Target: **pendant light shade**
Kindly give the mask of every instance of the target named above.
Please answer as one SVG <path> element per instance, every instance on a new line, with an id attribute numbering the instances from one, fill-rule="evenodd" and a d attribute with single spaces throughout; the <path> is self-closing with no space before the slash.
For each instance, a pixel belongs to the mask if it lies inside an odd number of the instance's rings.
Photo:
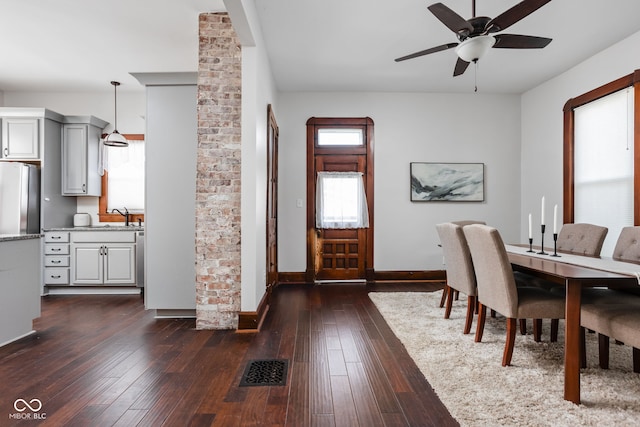
<path id="1" fill-rule="evenodd" d="M 108 134 L 104 140 L 104 144 L 108 146 L 119 147 L 127 147 L 128 143 L 127 139 L 121 134 L 117 131 L 117 87 L 121 84 L 116 81 L 111 81 L 111 83 L 114 87 L 114 129 L 112 133 Z"/>

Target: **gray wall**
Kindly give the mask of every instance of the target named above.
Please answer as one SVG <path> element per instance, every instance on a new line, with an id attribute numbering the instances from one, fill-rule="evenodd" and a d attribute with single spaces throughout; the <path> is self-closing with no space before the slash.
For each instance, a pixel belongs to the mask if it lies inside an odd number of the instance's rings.
<path id="1" fill-rule="evenodd" d="M 306 122 L 309 117 L 370 116 L 375 124 L 374 147 L 375 151 L 374 264 L 376 270 L 429 270 L 442 268 L 442 257 L 434 224 L 445 221 L 470 218 L 483 220 L 499 228 L 505 240 L 515 242 L 519 239 L 520 193 L 520 95 L 462 94 L 359 93 L 280 93 L 279 98 L 280 153 L 279 248 L 280 272 L 300 272 L 306 269 Z M 441 202 L 417 203 L 409 201 L 409 162 L 480 162 L 485 164 L 485 201 L 480 203 Z M 303 208 L 296 207 L 296 199 L 303 199 Z"/>

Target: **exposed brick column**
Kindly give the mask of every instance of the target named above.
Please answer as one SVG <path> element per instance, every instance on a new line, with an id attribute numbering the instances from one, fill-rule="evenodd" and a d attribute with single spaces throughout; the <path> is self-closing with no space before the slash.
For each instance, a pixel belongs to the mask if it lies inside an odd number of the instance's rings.
<path id="1" fill-rule="evenodd" d="M 240 308 L 241 274 L 241 228 L 241 52 L 240 45 L 227 13 L 200 14 L 199 21 L 198 119 L 198 137 L 196 206 L 196 329 L 235 329 L 237 325 Z M 167 173 L 180 173 L 178 164 L 176 170 Z"/>

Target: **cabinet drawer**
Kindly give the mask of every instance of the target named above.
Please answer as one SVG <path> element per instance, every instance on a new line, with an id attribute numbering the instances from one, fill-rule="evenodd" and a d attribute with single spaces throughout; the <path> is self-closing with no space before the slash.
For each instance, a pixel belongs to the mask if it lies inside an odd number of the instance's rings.
<path id="1" fill-rule="evenodd" d="M 74 243 L 109 243 L 113 242 L 118 243 L 135 243 L 135 231 L 81 231 L 79 232 L 73 232 L 71 238 Z"/>
<path id="2" fill-rule="evenodd" d="M 67 244 L 45 244 L 44 247 L 44 253 L 47 255 L 68 255 L 69 253 L 69 245 Z"/>
<path id="3" fill-rule="evenodd" d="M 44 268 L 44 283 L 48 284 L 69 285 L 69 268 Z"/>
<path id="4" fill-rule="evenodd" d="M 69 265 L 69 256 L 46 256 L 44 260 L 44 263 L 46 267 L 68 267 Z"/>
<path id="5" fill-rule="evenodd" d="M 47 243 L 68 243 L 69 241 L 69 232 L 46 232 L 44 238 L 45 236 L 44 241 Z"/>

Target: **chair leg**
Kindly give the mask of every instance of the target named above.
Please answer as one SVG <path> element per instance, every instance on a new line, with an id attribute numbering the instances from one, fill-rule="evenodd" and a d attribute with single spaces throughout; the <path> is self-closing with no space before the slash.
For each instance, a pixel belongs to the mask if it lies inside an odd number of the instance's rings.
<path id="1" fill-rule="evenodd" d="M 467 301 L 467 309 L 466 316 L 465 325 L 463 333 L 465 334 L 469 334 L 472 324 L 475 309 L 476 303 L 476 297 L 474 296 L 468 296 Z"/>
<path id="2" fill-rule="evenodd" d="M 449 319 L 452 308 L 453 296 L 454 292 L 453 288 L 449 287 L 448 288 L 445 310 L 444 319 Z"/>
<path id="3" fill-rule="evenodd" d="M 599 364 L 601 369 L 609 369 L 609 337 L 602 334 L 598 334 L 599 358 Z"/>
<path id="4" fill-rule="evenodd" d="M 637 348 L 633 347 L 633 351 L 632 355 L 633 361 L 633 372 L 636 373 L 640 373 L 640 350 Z"/>
<path id="5" fill-rule="evenodd" d="M 455 300 L 459 300 L 459 291 L 457 290 L 454 291 L 455 296 Z"/>
<path id="6" fill-rule="evenodd" d="M 519 319 L 520 331 L 521 335 L 526 335 L 526 327 L 527 329 L 526 319 Z"/>
<path id="7" fill-rule="evenodd" d="M 439 306 L 440 308 L 444 307 L 445 302 L 447 297 L 449 286 L 446 284 L 445 283 Z"/>
<path id="8" fill-rule="evenodd" d="M 511 362 L 515 340 L 517 327 L 517 323 L 515 318 L 507 318 L 507 334 L 503 356 L 502 365 L 503 367 L 511 364 Z"/>
<path id="9" fill-rule="evenodd" d="M 586 336 L 586 331 L 584 327 L 580 327 L 580 367 L 582 368 L 586 368 L 586 339 L 585 334 Z"/>
<path id="10" fill-rule="evenodd" d="M 483 304 L 479 304 L 479 310 L 477 322 L 475 338 L 475 342 L 481 342 L 483 333 L 486 316 L 486 308 Z"/>
<path id="11" fill-rule="evenodd" d="M 557 342 L 558 334 L 559 323 L 559 319 L 551 319 L 550 341 L 551 342 Z"/>
<path id="12" fill-rule="evenodd" d="M 492 309 L 490 311 L 490 316 L 493 318 L 497 317 L 496 316 L 496 311 Z"/>
<path id="13" fill-rule="evenodd" d="M 533 329 L 534 341 L 536 342 L 540 342 L 541 340 L 542 320 L 543 319 L 533 319 Z"/>

